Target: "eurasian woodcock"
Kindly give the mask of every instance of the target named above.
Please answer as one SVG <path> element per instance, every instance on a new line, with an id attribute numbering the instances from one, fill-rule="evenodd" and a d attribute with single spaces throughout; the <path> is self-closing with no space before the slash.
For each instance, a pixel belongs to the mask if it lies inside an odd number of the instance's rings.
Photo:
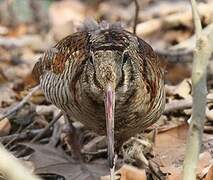
<path id="1" fill-rule="evenodd" d="M 66 37 L 60 41 L 52 48 L 46 51 L 40 59 L 35 65 L 32 73 L 36 80 L 41 86 L 47 99 L 50 101 L 75 121 L 79 121 L 87 128 L 101 135 L 107 135 L 108 149 L 108 156 L 111 169 L 112 168 L 114 159 L 114 143 L 115 145 L 115 150 L 118 151 L 123 142 L 146 128 L 156 122 L 163 112 L 165 101 L 164 83 L 163 72 L 160 66 L 159 60 L 150 45 L 132 33 L 125 30 L 120 26 L 116 24 L 109 24 L 105 23 L 99 24 L 93 22 L 85 24 L 82 30 Z"/>

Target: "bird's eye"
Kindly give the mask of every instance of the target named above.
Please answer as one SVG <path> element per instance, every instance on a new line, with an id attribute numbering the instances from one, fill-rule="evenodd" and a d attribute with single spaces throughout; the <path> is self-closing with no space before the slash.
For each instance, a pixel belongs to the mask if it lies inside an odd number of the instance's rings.
<path id="1" fill-rule="evenodd" d="M 129 57 L 127 53 L 128 52 L 124 52 L 122 58 L 122 63 L 123 65 L 126 64 L 127 61 Z"/>
<path id="2" fill-rule="evenodd" d="M 89 62 L 92 66 L 94 63 L 93 56 L 90 56 L 89 58 Z"/>

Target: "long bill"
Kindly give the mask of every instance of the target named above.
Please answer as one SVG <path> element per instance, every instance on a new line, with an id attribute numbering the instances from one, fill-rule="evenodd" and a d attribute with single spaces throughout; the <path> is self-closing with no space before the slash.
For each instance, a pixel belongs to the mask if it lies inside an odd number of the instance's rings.
<path id="1" fill-rule="evenodd" d="M 114 151 L 114 117 L 115 99 L 115 91 L 110 84 L 106 87 L 105 94 L 105 106 L 106 122 L 107 134 L 108 152 L 108 158 L 110 169 L 113 169 L 114 165 L 114 160 L 115 156 Z"/>

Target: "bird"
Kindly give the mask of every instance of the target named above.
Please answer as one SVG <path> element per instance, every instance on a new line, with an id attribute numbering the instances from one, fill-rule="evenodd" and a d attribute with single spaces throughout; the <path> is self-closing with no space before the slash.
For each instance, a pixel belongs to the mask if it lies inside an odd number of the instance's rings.
<path id="1" fill-rule="evenodd" d="M 67 116 L 81 123 L 90 130 L 98 134 L 107 136 L 108 152 L 108 158 L 110 169 L 114 166 L 115 157 L 123 143 L 131 137 L 143 131 L 157 121 L 163 112 L 165 104 L 164 73 L 156 54 L 150 45 L 134 34 L 126 30 L 118 23 L 111 24 L 106 22 L 97 23 L 93 21 L 86 23 L 76 32 L 64 38 L 51 48 L 45 51 L 43 55 L 34 66 L 32 74 L 36 83 L 40 85 L 47 99 L 57 107 L 63 111 Z"/>

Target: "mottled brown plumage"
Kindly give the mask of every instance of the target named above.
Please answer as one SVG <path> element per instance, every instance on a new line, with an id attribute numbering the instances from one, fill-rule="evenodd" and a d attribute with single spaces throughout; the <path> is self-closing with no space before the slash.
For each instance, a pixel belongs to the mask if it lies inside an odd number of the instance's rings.
<path id="1" fill-rule="evenodd" d="M 117 151 L 122 143 L 132 136 L 140 132 L 158 120 L 164 108 L 165 99 L 163 73 L 156 55 L 152 48 L 148 44 L 138 37 L 131 33 L 116 25 L 103 24 L 105 25 L 98 25 L 88 26 L 81 31 L 73 34 L 63 39 L 51 49 L 46 51 L 43 56 L 36 64 L 33 70 L 33 74 L 38 83 L 40 83 L 46 97 L 50 101 L 74 120 L 79 121 L 89 129 L 101 135 L 106 135 L 106 121 L 104 101 L 104 93 L 105 89 L 108 84 L 115 90 L 115 144 Z"/>

